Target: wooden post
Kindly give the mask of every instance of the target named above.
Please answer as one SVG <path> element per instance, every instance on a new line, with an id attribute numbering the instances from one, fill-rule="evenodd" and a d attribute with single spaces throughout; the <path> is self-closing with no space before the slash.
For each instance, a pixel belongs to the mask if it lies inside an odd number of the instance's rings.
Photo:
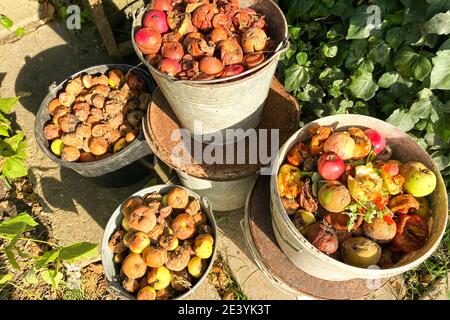
<path id="1" fill-rule="evenodd" d="M 120 51 L 109 23 L 103 8 L 102 0 L 83 0 L 87 6 L 97 28 L 103 40 L 105 46 L 108 53 L 111 57 L 120 57 L 121 55 Z"/>

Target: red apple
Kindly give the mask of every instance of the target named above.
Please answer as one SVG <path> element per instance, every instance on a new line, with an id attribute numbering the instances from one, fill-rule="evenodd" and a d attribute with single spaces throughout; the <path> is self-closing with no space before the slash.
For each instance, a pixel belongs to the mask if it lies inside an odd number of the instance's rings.
<path id="1" fill-rule="evenodd" d="M 342 176 L 345 170 L 345 166 L 344 162 L 336 153 L 332 152 L 326 152 L 320 156 L 318 163 L 318 169 L 319 173 L 324 179 L 329 180 L 335 180 Z"/>
<path id="2" fill-rule="evenodd" d="M 169 31 L 169 27 L 167 21 L 167 17 L 166 13 L 160 10 L 155 10 L 153 9 L 148 11 L 143 20 L 143 26 L 152 30 L 154 30 L 161 34 L 163 34 Z"/>
<path id="3" fill-rule="evenodd" d="M 155 54 L 161 49 L 162 39 L 161 34 L 154 30 L 147 28 L 141 28 L 135 35 L 135 40 L 136 44 L 140 51 L 144 54 Z"/>
<path id="4" fill-rule="evenodd" d="M 158 10 L 166 11 L 170 11 L 173 10 L 173 6 L 170 0 L 153 0 L 152 3 L 152 8 Z"/>
<path id="5" fill-rule="evenodd" d="M 386 143 L 385 137 L 382 135 L 377 131 L 373 129 L 368 129 L 364 131 L 365 135 L 371 140 L 372 147 L 375 154 L 379 154 L 385 149 Z"/>

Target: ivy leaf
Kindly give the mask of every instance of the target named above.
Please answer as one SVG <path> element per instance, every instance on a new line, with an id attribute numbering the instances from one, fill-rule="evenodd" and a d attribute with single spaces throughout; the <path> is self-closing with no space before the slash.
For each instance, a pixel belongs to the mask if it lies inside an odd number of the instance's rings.
<path id="1" fill-rule="evenodd" d="M 301 52 L 296 55 L 296 59 L 297 63 L 301 66 L 304 66 L 306 63 L 308 58 L 308 54 L 305 52 Z"/>
<path id="2" fill-rule="evenodd" d="M 431 81 L 430 86 L 431 89 L 450 90 L 450 50 L 446 50 L 438 52 L 437 56 L 432 59 L 433 63 L 433 68 L 431 72 L 430 81 Z"/>
<path id="3" fill-rule="evenodd" d="M 358 69 L 350 78 L 351 81 L 349 86 L 347 87 L 353 95 L 354 97 L 362 99 L 366 101 L 374 97 L 375 94 L 378 89 L 378 85 L 373 81 L 372 74 L 362 69 Z"/>
<path id="4" fill-rule="evenodd" d="M 301 86 L 302 87 L 309 81 L 310 77 L 307 68 L 303 66 L 297 65 L 299 64 L 294 64 L 286 69 L 285 72 L 285 86 L 287 91 L 299 91 Z"/>
<path id="5" fill-rule="evenodd" d="M 319 86 L 312 85 L 308 83 L 303 89 L 302 91 L 298 93 L 297 98 L 302 101 L 308 102 L 312 102 L 321 103 L 322 99 L 325 95 L 323 89 Z"/>
<path id="6" fill-rule="evenodd" d="M 394 66 L 403 74 L 410 77 L 418 80 L 423 81 L 430 72 L 432 67 L 431 62 L 424 56 L 415 52 L 410 47 L 406 46 L 400 49 L 397 53 L 394 60 Z"/>
<path id="7" fill-rule="evenodd" d="M 426 119 L 431 118 L 431 122 L 435 122 L 440 118 L 437 112 L 441 110 L 443 106 L 442 102 L 441 102 L 434 96 L 432 91 L 426 87 L 418 93 L 419 100 L 413 103 L 410 108 L 409 113 L 414 117 L 420 119 Z"/>
<path id="8" fill-rule="evenodd" d="M 423 28 L 425 33 L 444 35 L 450 34 L 450 11 L 445 12 L 447 13 L 441 13 L 437 14 L 429 20 L 424 23 Z"/>
<path id="9" fill-rule="evenodd" d="M 386 72 L 380 77 L 378 81 L 378 85 L 382 88 L 388 88 L 392 85 L 398 80 L 399 76 L 396 72 L 392 72 Z"/>
<path id="10" fill-rule="evenodd" d="M 16 153 L 19 147 L 19 143 L 24 139 L 24 133 L 20 131 L 18 131 L 15 135 L 9 138 L 3 139 L 3 143 L 10 149 Z"/>
<path id="11" fill-rule="evenodd" d="M 372 3 L 380 7 L 382 14 L 385 15 L 403 8 L 399 0 L 373 0 Z"/>
<path id="12" fill-rule="evenodd" d="M 352 14 L 354 9 L 351 0 L 338 0 L 333 7 L 330 12 L 334 15 L 335 15 L 343 19 L 347 19 L 347 18 L 351 17 Z"/>
<path id="13" fill-rule="evenodd" d="M 372 60 L 373 62 L 378 63 L 384 66 L 389 60 L 389 57 L 391 49 L 384 41 L 377 39 L 373 44 L 368 54 L 368 58 Z"/>
<path id="14" fill-rule="evenodd" d="M 450 158 L 444 155 L 442 151 L 436 151 L 430 155 L 439 168 L 440 171 L 444 170 L 450 166 Z"/>
<path id="15" fill-rule="evenodd" d="M 4 161 L 3 165 L 2 172 L 4 176 L 10 179 L 14 179 L 26 176 L 27 174 L 27 169 L 24 161 L 21 159 L 17 157 L 12 157 L 14 158 L 9 158 Z"/>
<path id="16" fill-rule="evenodd" d="M 362 6 L 358 6 L 351 16 L 350 21 L 350 26 L 347 33 L 347 39 L 361 39 L 368 38 L 371 32 L 374 28 L 373 24 L 369 23 L 371 19 L 372 14 L 367 10 L 369 6 L 365 5 L 360 5 Z"/>
<path id="17" fill-rule="evenodd" d="M 402 130 L 402 131 L 407 132 L 414 128 L 415 125 L 418 119 L 417 120 L 412 117 L 407 111 L 403 110 L 397 109 L 392 114 L 386 121 Z"/>
<path id="18" fill-rule="evenodd" d="M 433 129 L 436 134 L 446 143 L 449 143 L 450 139 L 450 126 L 448 125 L 450 122 L 450 114 L 446 113 L 440 116 L 438 121 L 436 121 L 433 125 Z"/>
<path id="19" fill-rule="evenodd" d="M 397 50 L 404 42 L 406 38 L 406 32 L 404 28 L 400 27 L 396 27 L 389 29 L 386 34 L 386 40 L 389 45 L 395 50 Z"/>
<path id="20" fill-rule="evenodd" d="M 336 56 L 338 49 L 338 47 L 334 45 L 334 46 L 329 47 L 326 43 L 322 42 L 321 44 L 320 42 L 320 47 L 322 52 L 325 57 L 332 58 Z"/>
<path id="21" fill-rule="evenodd" d="M 85 242 L 81 242 L 83 243 L 78 243 L 73 245 L 61 248 L 59 254 L 59 258 L 64 261 L 74 262 L 79 260 L 86 259 L 98 254 L 97 246 L 99 245 Z"/>
<path id="22" fill-rule="evenodd" d="M 299 27 L 289 26 L 289 35 L 291 40 L 297 40 L 298 38 L 299 32 L 300 34 L 301 28 Z"/>
<path id="23" fill-rule="evenodd" d="M 450 0 L 426 0 L 426 1 L 429 5 L 427 12 L 427 17 L 431 17 L 440 12 L 445 12 L 448 10 L 450 10 Z"/>
<path id="24" fill-rule="evenodd" d="M 403 25 L 407 24 L 411 22 L 424 21 L 426 18 L 426 14 L 428 7 L 428 3 L 424 0 L 401 0 L 401 1 L 405 8 L 404 12 L 404 16 Z"/>
<path id="25" fill-rule="evenodd" d="M 308 13 L 314 4 L 315 0 L 294 0 L 292 4 L 291 3 L 289 9 L 288 13 L 291 18 L 295 19 L 299 17 L 304 16 Z"/>
<path id="26" fill-rule="evenodd" d="M 0 101 L 0 111 L 5 114 L 10 114 L 12 111 L 12 109 L 19 99 L 18 97 L 13 97 L 15 98 L 1 98 Z"/>

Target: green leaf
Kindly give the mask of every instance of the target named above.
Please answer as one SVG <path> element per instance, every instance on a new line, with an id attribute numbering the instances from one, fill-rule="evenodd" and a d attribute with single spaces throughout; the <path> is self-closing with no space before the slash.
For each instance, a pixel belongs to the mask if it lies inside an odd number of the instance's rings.
<path id="1" fill-rule="evenodd" d="M 24 223 L 25 225 L 25 231 L 29 231 L 33 229 L 39 224 L 35 222 L 31 216 L 26 213 L 21 213 L 16 216 L 16 217 L 6 220 L 1 223 L 0 224 L 0 234 L 6 235 L 10 235 L 14 236 L 20 233 L 22 233 L 21 231 Z"/>
<path id="2" fill-rule="evenodd" d="M 18 97 L 13 97 L 15 98 L 1 98 L 0 101 L 0 111 L 6 114 L 10 114 L 12 111 L 12 109 L 19 99 Z"/>
<path id="3" fill-rule="evenodd" d="M 400 49 L 397 53 L 394 60 L 394 66 L 403 74 L 410 77 L 418 80 L 423 81 L 430 72 L 432 67 L 431 62 L 424 56 L 415 52 L 410 47 L 406 46 Z"/>
<path id="4" fill-rule="evenodd" d="M 445 12 L 447 13 L 441 13 L 437 14 L 429 20 L 424 23 L 423 28 L 426 33 L 445 35 L 450 34 L 450 11 Z"/>
<path id="5" fill-rule="evenodd" d="M 20 267 L 16 260 L 13 252 L 11 251 L 13 250 L 5 249 L 5 253 L 9 262 L 14 269 L 16 270 L 20 270 Z"/>
<path id="6" fill-rule="evenodd" d="M 371 32 L 374 28 L 374 25 L 369 23 L 372 14 L 367 12 L 368 6 L 366 5 L 358 6 L 351 16 L 350 21 L 350 26 L 347 33 L 347 39 L 361 39 L 368 38 Z"/>
<path id="7" fill-rule="evenodd" d="M 19 144 L 24 138 L 24 133 L 20 131 L 17 131 L 15 135 L 9 138 L 3 139 L 3 143 L 7 145 L 12 151 L 17 152 L 18 148 L 19 148 Z"/>
<path id="8" fill-rule="evenodd" d="M 74 262 L 80 260 L 89 258 L 99 253 L 97 249 L 98 245 L 93 243 L 81 242 L 83 243 L 78 243 L 70 246 L 64 247 L 60 249 L 59 258 L 64 261 Z"/>
<path id="9" fill-rule="evenodd" d="M 402 3 L 405 7 L 403 24 L 407 24 L 411 22 L 425 21 L 426 17 L 426 13 L 428 8 L 428 5 L 425 0 L 401 0 Z"/>
<path id="10" fill-rule="evenodd" d="M 4 176 L 10 179 L 14 179 L 26 176 L 27 174 L 27 169 L 25 163 L 22 159 L 16 157 L 14 158 L 9 158 L 4 161 L 3 165 L 2 172 Z"/>
<path id="11" fill-rule="evenodd" d="M 45 255 L 43 255 L 37 259 L 36 258 L 35 266 L 36 270 L 39 270 L 49 263 L 53 262 L 58 258 L 60 251 L 59 249 L 53 249 L 55 250 L 48 251 L 43 254 Z"/>
<path id="12" fill-rule="evenodd" d="M 395 27 L 388 30 L 386 36 L 386 40 L 389 45 L 395 50 L 397 50 L 404 42 L 406 38 L 406 32 L 404 28 L 402 27 Z"/>
<path id="13" fill-rule="evenodd" d="M 439 168 L 440 172 L 441 171 L 449 167 L 450 165 L 450 158 L 444 155 L 442 151 L 436 151 L 430 155 Z"/>
<path id="14" fill-rule="evenodd" d="M 450 90 L 450 50 L 444 50 L 439 52 L 438 52 L 437 56 L 432 59 L 433 64 L 433 68 L 431 72 L 430 81 L 431 81 L 430 86 L 431 89 Z"/>
<path id="15" fill-rule="evenodd" d="M 399 0 L 372 0 L 373 4 L 379 6 L 383 15 L 383 16 L 389 13 L 391 13 L 400 9 L 402 9 L 402 6 Z"/>
<path id="16" fill-rule="evenodd" d="M 300 34 L 301 28 L 299 27 L 289 26 L 289 35 L 291 40 L 297 40 L 298 38 L 299 32 Z"/>
<path id="17" fill-rule="evenodd" d="M 310 79 L 309 75 L 308 70 L 306 67 L 298 65 L 299 64 L 293 64 L 292 66 L 288 67 L 285 71 L 285 86 L 287 91 L 299 91 L 301 87 L 305 85 L 309 80 Z"/>
<path id="18" fill-rule="evenodd" d="M 296 55 L 296 59 L 297 63 L 301 66 L 305 65 L 308 59 L 308 54 L 305 52 L 301 52 Z"/>
<path id="19" fill-rule="evenodd" d="M 434 123 L 433 125 L 433 129 L 436 134 L 446 143 L 450 143 L 450 125 L 449 127 L 450 119 L 450 114 L 445 113 L 440 116 L 439 120 Z"/>
<path id="20" fill-rule="evenodd" d="M 386 121 L 402 130 L 402 131 L 407 132 L 414 128 L 415 124 L 416 123 L 418 119 L 417 120 L 412 117 L 407 111 L 403 110 L 397 109 L 392 114 Z"/>
<path id="21" fill-rule="evenodd" d="M 10 30 L 13 25 L 13 21 L 6 16 L 2 14 L 0 14 L 0 25 L 2 25 L 5 29 Z"/>
<path id="22" fill-rule="evenodd" d="M 330 47 L 325 43 L 323 42 L 319 44 L 322 52 L 325 57 L 332 58 L 336 56 L 338 49 L 339 48 L 335 45 L 334 45 Z"/>
<path id="23" fill-rule="evenodd" d="M 420 119 L 426 119 L 430 118 L 432 122 L 436 122 L 439 119 L 438 112 L 442 109 L 443 105 L 433 94 L 432 90 L 425 88 L 418 93 L 419 100 L 413 103 L 409 111 L 412 117 Z"/>
<path id="24" fill-rule="evenodd" d="M 315 86 L 308 83 L 309 84 L 306 84 L 302 91 L 297 94 L 297 98 L 302 101 L 308 102 L 321 103 L 322 99 L 325 95 L 324 91 L 323 90 L 320 86 Z"/>
<path id="25" fill-rule="evenodd" d="M 36 271 L 33 267 L 32 269 L 28 270 L 25 275 L 24 280 L 29 284 L 34 285 L 38 284 L 39 281 L 36 275 Z"/>
<path id="26" fill-rule="evenodd" d="M 294 0 L 292 4 L 291 3 L 289 9 L 288 14 L 294 19 L 299 17 L 304 16 L 308 13 L 314 4 L 315 1 L 311 0 Z"/>
<path id="27" fill-rule="evenodd" d="M 431 17 L 438 13 L 443 12 L 450 10 L 450 0 L 426 0 L 426 1 L 429 5 L 427 12 L 427 17 Z"/>
<path id="28" fill-rule="evenodd" d="M 378 89 L 378 85 L 373 81 L 372 74 L 362 69 L 358 69 L 350 78 L 351 81 L 349 86 L 347 87 L 353 95 L 354 97 L 362 99 L 366 101 L 374 97 L 375 94 Z"/>
<path id="29" fill-rule="evenodd" d="M 50 285 L 56 290 L 59 286 L 60 283 L 63 278 L 63 274 L 60 272 L 56 270 L 50 269 L 46 269 L 39 273 L 40 274 L 42 278 L 46 283 Z"/>
<path id="30" fill-rule="evenodd" d="M 321 83 L 322 83 L 324 87 L 327 87 L 333 84 L 334 81 L 339 80 L 343 80 L 345 76 L 343 72 L 340 68 L 334 67 L 326 67 L 319 75 L 319 79 Z"/>
<path id="31" fill-rule="evenodd" d="M 15 33 L 17 37 L 23 37 L 26 33 L 26 29 L 23 27 L 16 29 Z"/>
<path id="32" fill-rule="evenodd" d="M 343 19 L 345 19 L 349 18 L 352 14 L 354 9 L 352 4 L 352 0 L 338 0 L 333 7 L 330 12 L 334 15 L 335 15 Z"/>
<path id="33" fill-rule="evenodd" d="M 389 56 L 391 49 L 384 41 L 380 40 L 377 39 L 373 44 L 368 54 L 368 58 L 372 60 L 373 62 L 381 64 L 383 67 L 389 60 Z"/>
<path id="34" fill-rule="evenodd" d="M 13 275 L 11 274 L 1 274 L 0 277 L 0 285 L 3 284 L 4 284 L 9 281 L 13 279 Z"/>
<path id="35" fill-rule="evenodd" d="M 382 88 L 388 88 L 392 85 L 398 80 L 399 76 L 396 72 L 392 72 L 386 72 L 382 75 L 378 81 L 378 85 Z"/>

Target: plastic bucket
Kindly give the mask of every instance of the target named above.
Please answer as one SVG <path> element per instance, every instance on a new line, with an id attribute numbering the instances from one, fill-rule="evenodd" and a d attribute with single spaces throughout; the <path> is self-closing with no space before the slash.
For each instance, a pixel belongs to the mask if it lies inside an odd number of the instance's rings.
<path id="1" fill-rule="evenodd" d="M 130 184 L 140 180 L 146 176 L 142 173 L 149 171 L 147 167 L 138 160 L 151 154 L 152 153 L 146 142 L 142 129 L 137 139 L 128 146 L 122 152 L 102 160 L 86 163 L 80 163 L 64 161 L 57 157 L 51 152 L 48 141 L 45 137 L 43 131 L 44 126 L 51 118 L 47 108 L 49 102 L 56 97 L 62 91 L 69 80 L 73 79 L 82 74 L 100 74 L 115 68 L 119 69 L 126 73 L 131 70 L 140 76 L 145 80 L 148 91 L 153 92 L 155 88 L 154 84 L 147 72 L 141 69 L 129 65 L 117 64 L 110 64 L 91 67 L 83 70 L 71 76 L 70 78 L 56 86 L 51 87 L 48 94 L 42 102 L 36 116 L 35 125 L 35 133 L 37 144 L 45 155 L 57 164 L 71 169 L 85 177 L 92 178 L 95 183 L 111 187 L 118 187 Z"/>
<path id="2" fill-rule="evenodd" d="M 364 128 L 372 128 L 384 134 L 393 151 L 393 158 L 404 162 L 416 160 L 421 162 L 435 173 L 437 178 L 437 188 L 430 197 L 433 214 L 430 236 L 425 246 L 418 250 L 407 254 L 391 268 L 379 270 L 354 267 L 333 259 L 320 251 L 301 235 L 289 218 L 282 205 L 277 186 L 277 174 L 271 176 L 270 190 L 271 194 L 271 207 L 274 233 L 281 248 L 288 258 L 299 268 L 315 277 L 332 281 L 340 281 L 360 278 L 365 279 L 377 279 L 395 276 L 414 268 L 426 260 L 438 246 L 444 234 L 448 217 L 448 204 L 447 193 L 444 182 L 438 168 L 426 151 L 404 132 L 386 122 L 370 117 L 358 115 L 337 115 L 323 118 L 312 122 L 295 133 L 282 147 L 274 164 L 277 173 L 285 158 L 288 152 L 296 142 L 308 139 L 310 126 L 315 124 L 332 126 L 335 130 L 344 129 L 354 126 Z"/>
<path id="3" fill-rule="evenodd" d="M 123 204 L 121 204 L 114 212 L 107 224 L 104 232 L 101 244 L 101 256 L 106 278 L 111 289 L 122 298 L 126 299 L 135 300 L 136 298 L 124 290 L 119 280 L 120 270 L 113 260 L 114 256 L 113 252 L 109 249 L 108 243 L 111 236 L 121 225 L 122 218 L 121 208 Z M 209 200 L 205 197 L 201 197 L 191 190 L 184 188 L 189 194 L 189 196 L 193 197 L 199 200 L 203 211 L 207 216 L 214 233 L 214 249 L 210 261 L 204 274 L 189 291 L 175 298 L 175 300 L 180 300 L 185 299 L 191 294 L 204 282 L 212 267 L 217 253 L 217 226 Z M 167 193 L 172 189 L 180 186 L 170 185 L 158 185 L 143 189 L 130 196 L 142 196 L 152 192 Z"/>
<path id="4" fill-rule="evenodd" d="M 243 7 L 251 7 L 257 11 L 263 13 L 270 28 L 270 36 L 278 45 L 273 55 L 262 64 L 239 75 L 225 79 L 219 79 L 207 81 L 189 81 L 179 80 L 164 74 L 148 63 L 137 47 L 134 38 L 134 34 L 141 26 L 141 22 L 145 11 L 141 10 L 135 13 L 132 31 L 132 42 L 137 55 L 147 67 L 173 109 L 183 128 L 194 134 L 195 122 L 202 127 L 195 130 L 197 135 L 207 135 L 219 133 L 225 137 L 225 130 L 234 128 L 247 129 L 254 128 L 258 125 L 264 103 L 269 93 L 271 84 L 281 53 L 289 48 L 287 22 L 281 9 L 271 0 L 241 0 L 239 4 Z"/>

